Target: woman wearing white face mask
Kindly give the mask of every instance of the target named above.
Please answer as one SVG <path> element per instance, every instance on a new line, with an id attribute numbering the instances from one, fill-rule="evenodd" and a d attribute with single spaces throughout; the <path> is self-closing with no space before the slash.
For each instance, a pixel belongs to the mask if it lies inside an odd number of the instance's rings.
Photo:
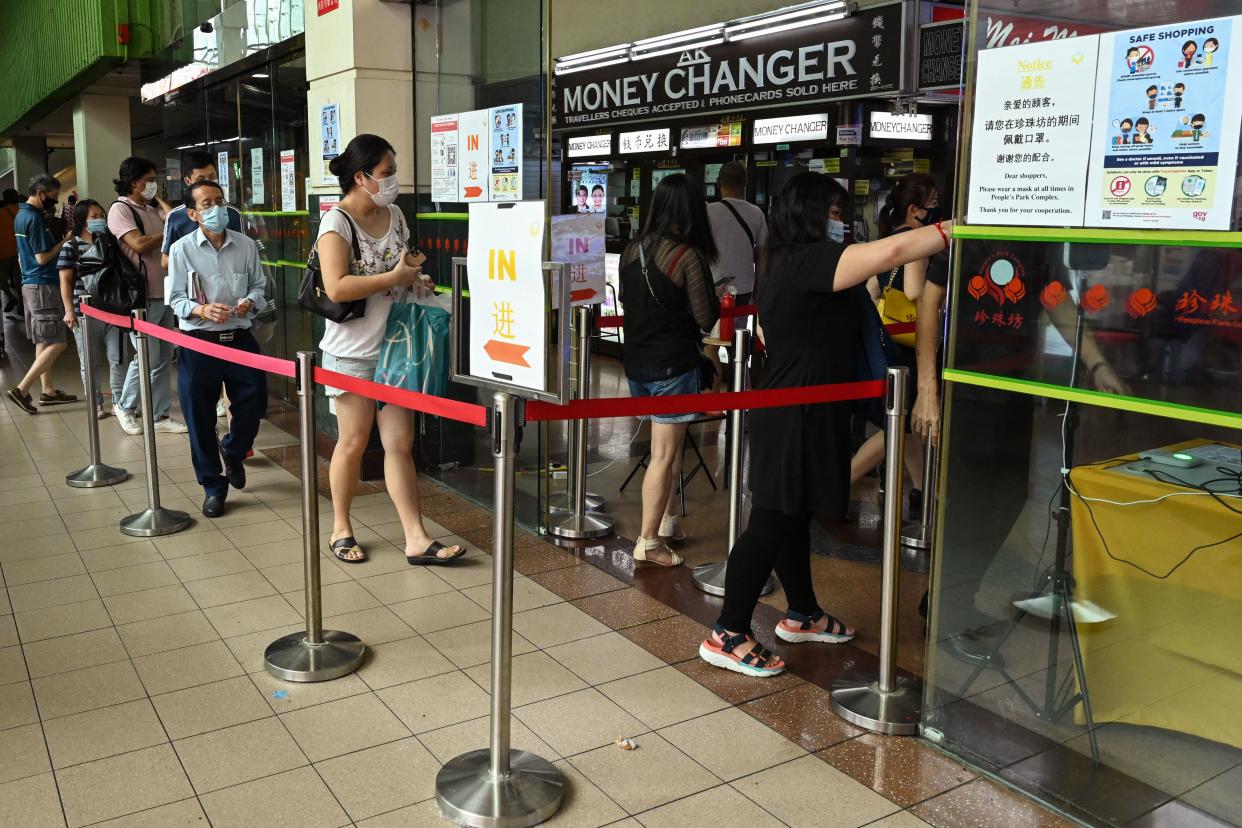
<path id="1" fill-rule="evenodd" d="M 326 294 L 336 303 L 366 299 L 364 316 L 341 324 L 328 321 L 320 345 L 323 368 L 367 380 L 373 379 L 391 304 L 406 298 L 409 290 L 428 294 L 433 286 L 408 253 L 409 231 L 401 210 L 393 203 L 399 192 L 395 152 L 385 138 L 360 133 L 330 165 L 329 170 L 337 177 L 344 194 L 338 207 L 324 214 L 316 243 Z M 328 387 L 326 392 L 337 416 L 339 437 L 330 462 L 330 478 L 335 522 L 329 540 L 330 552 L 345 563 L 361 563 L 367 555 L 355 539 L 350 514 L 355 485 L 360 480 L 362 458 L 376 419 L 384 451 L 384 481 L 404 527 L 406 560 L 412 564 L 445 563 L 464 554 L 462 547 L 443 547 L 429 536 L 422 522 L 412 450 L 414 435 L 413 412 L 393 405 L 378 409 L 374 400 Z M 353 248 L 356 241 L 359 256 L 355 262 Z"/>

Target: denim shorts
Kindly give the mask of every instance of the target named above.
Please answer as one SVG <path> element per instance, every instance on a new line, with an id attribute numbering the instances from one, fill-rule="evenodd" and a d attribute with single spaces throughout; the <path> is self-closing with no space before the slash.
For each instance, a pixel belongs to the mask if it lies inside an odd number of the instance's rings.
<path id="1" fill-rule="evenodd" d="M 669 396 L 695 394 L 699 393 L 699 369 L 697 368 L 678 376 L 666 379 L 647 382 L 628 380 L 631 397 Z M 654 423 L 665 424 L 689 423 L 701 415 L 699 411 L 689 413 L 652 415 L 650 418 Z"/>

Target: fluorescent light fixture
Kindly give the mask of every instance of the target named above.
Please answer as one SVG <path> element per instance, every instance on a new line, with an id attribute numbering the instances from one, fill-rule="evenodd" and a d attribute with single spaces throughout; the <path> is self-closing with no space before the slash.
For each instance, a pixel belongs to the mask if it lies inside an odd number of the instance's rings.
<path id="1" fill-rule="evenodd" d="M 776 25 L 751 28 L 745 27 L 729 27 L 725 29 L 726 38 L 730 41 L 737 41 L 760 36 L 764 36 L 790 30 L 819 24 L 845 18 L 849 12 L 843 9 L 836 12 L 813 17 L 798 19 Z"/>
<path id="2" fill-rule="evenodd" d="M 564 66 L 557 64 L 555 68 L 555 74 L 562 75 L 626 62 L 631 59 L 626 55 L 618 58 L 588 63 L 584 63 L 568 66 Z"/>
<path id="3" fill-rule="evenodd" d="M 698 40 L 692 42 L 680 43 L 662 48 L 658 48 L 651 51 L 640 51 L 636 48 L 631 48 L 630 55 L 632 59 L 637 60 L 713 46 L 722 44 L 725 40 L 720 35 L 706 39 Z"/>
<path id="4" fill-rule="evenodd" d="M 663 35 L 638 40 L 631 45 L 635 48 L 642 49 L 655 46 L 719 35 L 722 24 L 717 23 Z"/>
<path id="5" fill-rule="evenodd" d="M 846 9 L 848 4 L 843 0 L 812 0 L 814 1 L 771 12 L 761 13 L 729 21 L 728 25 L 732 28 L 740 29 L 777 24 L 790 20 L 816 14 L 842 10 Z"/>
<path id="6" fill-rule="evenodd" d="M 557 65 L 573 65 L 627 54 L 630 44 L 626 43 L 565 56 L 556 59 Z"/>
<path id="7" fill-rule="evenodd" d="M 266 79 L 270 77 L 268 73 L 255 72 L 257 73 L 252 73 L 251 78 L 260 79 Z"/>

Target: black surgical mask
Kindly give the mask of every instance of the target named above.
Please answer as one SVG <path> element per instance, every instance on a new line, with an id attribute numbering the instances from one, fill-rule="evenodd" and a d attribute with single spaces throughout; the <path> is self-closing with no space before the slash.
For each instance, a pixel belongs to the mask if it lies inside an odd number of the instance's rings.
<path id="1" fill-rule="evenodd" d="M 42 203 L 44 211 L 51 211 L 58 202 L 58 197 L 45 196 Z"/>
<path id="2" fill-rule="evenodd" d="M 942 215 L 939 207 L 926 208 L 926 214 L 919 220 L 925 226 L 930 225 L 942 220 Z"/>

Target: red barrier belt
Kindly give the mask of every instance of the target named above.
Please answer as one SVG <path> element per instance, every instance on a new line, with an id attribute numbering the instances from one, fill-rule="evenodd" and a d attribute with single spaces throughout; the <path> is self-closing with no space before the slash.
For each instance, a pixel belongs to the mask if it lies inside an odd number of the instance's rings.
<path id="1" fill-rule="evenodd" d="M 193 337 L 187 334 L 144 321 L 135 320 L 134 325 L 135 329 L 153 337 L 228 362 L 291 378 L 296 377 L 296 366 L 293 361 L 249 352 Z"/>
<path id="2" fill-rule="evenodd" d="M 884 381 L 869 381 L 780 389 L 755 390 L 742 392 L 679 395 L 655 397 L 594 399 L 574 401 L 564 406 L 535 401 L 527 403 L 527 420 L 531 422 L 641 416 L 657 414 L 678 414 L 741 409 L 754 409 L 877 398 L 884 396 Z"/>
<path id="3" fill-rule="evenodd" d="M 124 316 L 103 311 L 84 303 L 80 307 L 82 314 L 99 320 L 111 325 L 132 330 L 132 317 Z"/>
<path id="4" fill-rule="evenodd" d="M 479 427 L 487 425 L 487 409 L 480 405 L 433 396 L 365 380 L 317 367 L 314 378 L 318 383 L 369 398 L 378 400 L 405 408 L 455 420 Z"/>

